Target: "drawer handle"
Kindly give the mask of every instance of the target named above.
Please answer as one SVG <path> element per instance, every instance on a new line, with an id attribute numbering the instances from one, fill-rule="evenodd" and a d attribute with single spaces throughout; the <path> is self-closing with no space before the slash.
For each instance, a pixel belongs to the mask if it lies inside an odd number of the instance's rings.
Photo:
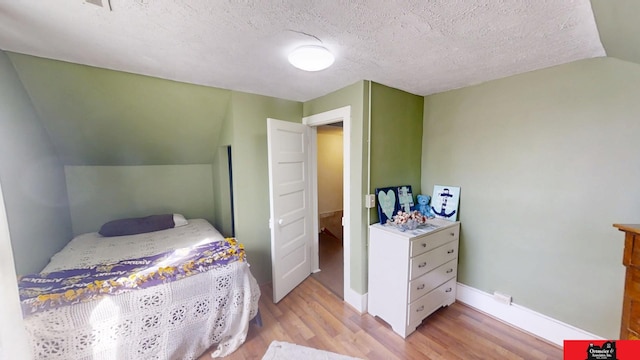
<path id="1" fill-rule="evenodd" d="M 452 232 L 451 231 L 450 236 L 455 236 L 455 234 L 456 233 Z"/>
<path id="2" fill-rule="evenodd" d="M 418 286 L 417 289 L 417 290 L 421 290 L 425 288 L 425 284 L 422 284 Z"/>
<path id="3" fill-rule="evenodd" d="M 422 268 L 426 266 L 427 264 L 428 263 L 424 262 L 420 264 L 419 263 L 418 268 Z"/>
<path id="4" fill-rule="evenodd" d="M 416 312 L 420 312 L 424 310 L 424 305 L 420 306 L 420 307 L 416 309 Z"/>
<path id="5" fill-rule="evenodd" d="M 446 273 L 448 274 L 453 272 L 453 269 L 451 268 L 447 270 Z"/>
<path id="6" fill-rule="evenodd" d="M 423 246 L 421 247 L 425 247 L 428 245 L 425 243 L 420 244 Z"/>
<path id="7" fill-rule="evenodd" d="M 451 254 L 454 253 L 454 249 L 451 249 L 447 251 L 447 254 Z"/>
<path id="8" fill-rule="evenodd" d="M 445 292 L 448 293 L 452 291 L 452 288 L 450 287 L 446 289 Z"/>

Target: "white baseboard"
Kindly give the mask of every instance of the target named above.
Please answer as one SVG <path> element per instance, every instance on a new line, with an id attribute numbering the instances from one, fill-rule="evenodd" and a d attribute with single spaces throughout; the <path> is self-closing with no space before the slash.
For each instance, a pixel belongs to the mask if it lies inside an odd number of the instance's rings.
<path id="1" fill-rule="evenodd" d="M 482 291 L 460 283 L 457 286 L 456 299 L 461 302 L 466 304 L 515 327 L 558 345 L 563 346 L 563 340 L 606 340 L 601 337 L 580 329 L 524 307 L 516 304 L 507 305 L 496 301 L 491 294 Z"/>
<path id="2" fill-rule="evenodd" d="M 359 294 L 351 289 L 345 289 L 344 296 L 344 301 L 355 309 L 362 314 L 366 313 L 368 309 L 367 304 L 368 306 L 368 293 L 363 295 Z"/>

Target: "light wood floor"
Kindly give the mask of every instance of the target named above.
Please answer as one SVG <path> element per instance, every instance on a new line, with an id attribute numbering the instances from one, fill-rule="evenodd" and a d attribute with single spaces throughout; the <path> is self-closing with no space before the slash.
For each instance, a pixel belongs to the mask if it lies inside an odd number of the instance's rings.
<path id="1" fill-rule="evenodd" d="M 260 309 L 263 321 L 262 329 L 251 324 L 246 342 L 235 352 L 224 359 L 261 359 L 272 340 L 283 341 L 367 359 L 563 359 L 562 349 L 518 330 L 460 303 L 455 303 L 449 307 L 440 309 L 425 320 L 418 330 L 405 339 L 394 333 L 386 323 L 367 314 L 361 315 L 314 279 L 310 277 L 277 304 L 273 304 L 270 284 L 261 287 Z M 199 360 L 211 359 L 205 353 Z"/>
<path id="2" fill-rule="evenodd" d="M 330 232 L 326 230 L 319 233 L 319 263 L 320 271 L 310 275 L 313 277 L 325 287 L 334 292 L 340 299 L 344 299 L 344 257 L 342 240 L 339 239 Z"/>

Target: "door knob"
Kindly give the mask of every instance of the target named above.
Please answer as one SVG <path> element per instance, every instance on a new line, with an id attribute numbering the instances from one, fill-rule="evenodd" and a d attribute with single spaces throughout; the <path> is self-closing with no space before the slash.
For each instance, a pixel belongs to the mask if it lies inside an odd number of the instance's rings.
<path id="1" fill-rule="evenodd" d="M 283 219 L 279 219 L 278 222 L 278 224 L 282 226 L 284 224 L 284 220 Z"/>

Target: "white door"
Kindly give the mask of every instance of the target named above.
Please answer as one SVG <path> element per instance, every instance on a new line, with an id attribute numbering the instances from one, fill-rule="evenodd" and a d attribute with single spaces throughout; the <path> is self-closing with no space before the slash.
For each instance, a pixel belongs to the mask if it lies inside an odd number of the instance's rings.
<path id="1" fill-rule="evenodd" d="M 274 303 L 278 302 L 299 284 L 311 274 L 310 252 L 312 241 L 312 210 L 310 184 L 308 133 L 308 127 L 302 124 L 283 121 L 269 118 L 267 122 L 269 175 L 270 193 L 272 274 Z"/>

